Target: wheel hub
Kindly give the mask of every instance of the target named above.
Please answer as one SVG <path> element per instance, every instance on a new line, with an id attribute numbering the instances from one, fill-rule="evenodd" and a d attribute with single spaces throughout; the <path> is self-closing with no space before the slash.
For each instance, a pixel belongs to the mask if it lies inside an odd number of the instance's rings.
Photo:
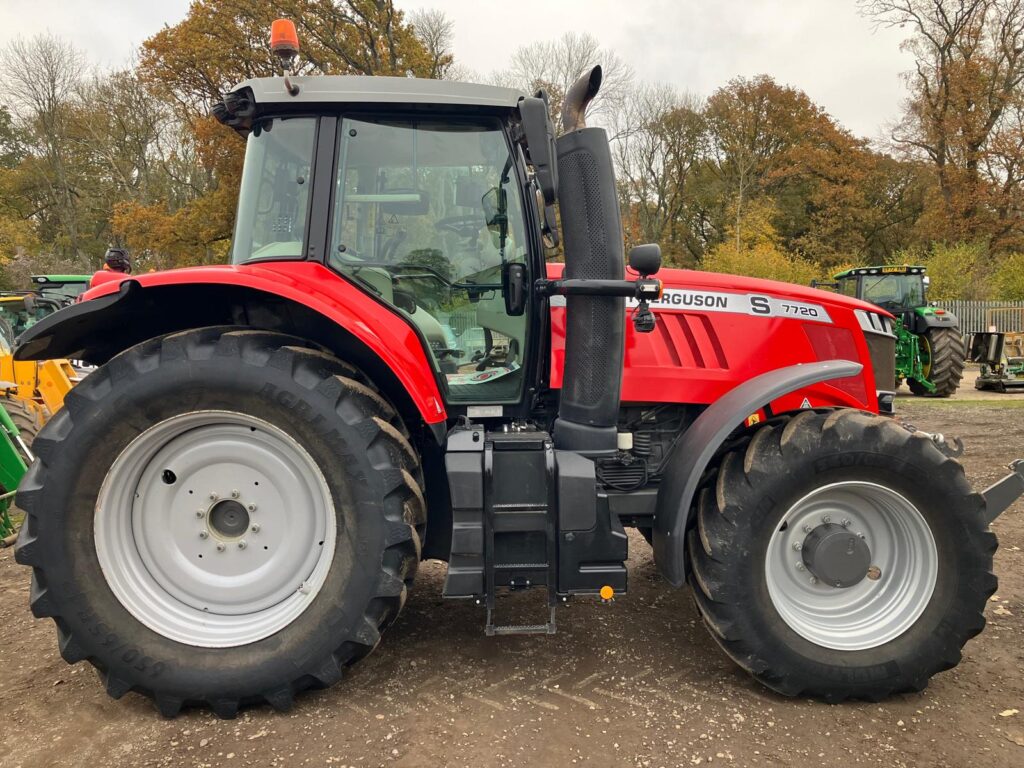
<path id="1" fill-rule="evenodd" d="M 282 430 L 253 416 L 228 411 L 199 411 L 172 417 L 149 428 L 124 449 L 109 471 L 97 500 L 94 530 L 97 554 L 103 573 L 116 597 L 139 621 L 165 637 L 194 646 L 229 647 L 254 642 L 281 630 L 305 610 L 325 582 L 334 552 L 336 525 L 332 496 L 320 469 L 304 448 Z"/>
<path id="2" fill-rule="evenodd" d="M 853 587 L 866 577 L 871 564 L 871 552 L 865 541 L 854 533 L 839 525 L 832 523 L 824 523 L 813 529 L 804 539 L 801 550 L 802 559 L 809 572 L 824 583 L 839 588 Z"/>
<path id="3" fill-rule="evenodd" d="M 210 527 L 214 533 L 225 539 L 237 539 L 245 533 L 249 526 L 250 519 L 245 507 L 237 501 L 228 499 L 215 503 L 209 513 L 209 519 Z"/>
<path id="4" fill-rule="evenodd" d="M 877 647 L 905 632 L 927 607 L 937 580 L 938 554 L 928 523 L 916 506 L 895 489 L 864 480 L 847 480 L 819 487 L 794 503 L 783 516 L 769 540 L 765 554 L 765 575 L 769 597 L 780 618 L 797 634 L 821 647 L 850 651 Z"/>

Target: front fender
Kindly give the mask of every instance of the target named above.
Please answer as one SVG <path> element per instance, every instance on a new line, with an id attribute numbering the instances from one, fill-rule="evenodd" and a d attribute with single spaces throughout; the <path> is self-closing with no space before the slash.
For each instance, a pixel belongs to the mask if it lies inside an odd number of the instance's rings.
<path id="1" fill-rule="evenodd" d="M 24 361 L 66 356 L 100 365 L 128 347 L 157 336 L 202 326 L 237 325 L 289 333 L 317 342 L 365 369 L 385 389 L 384 379 L 393 380 L 393 395 L 408 399 L 427 425 L 443 423 L 447 416 L 434 371 L 417 331 L 394 311 L 323 266 L 312 262 L 278 262 L 265 264 L 192 268 L 141 275 L 94 288 L 86 294 L 87 299 L 44 318 L 20 336 L 14 358 Z"/>
<path id="2" fill-rule="evenodd" d="M 698 485 L 707 467 L 726 438 L 750 415 L 766 404 L 792 392 L 820 382 L 858 375 L 864 367 L 859 363 L 842 359 L 790 366 L 774 370 L 751 379 L 734 388 L 703 411 L 681 438 L 668 458 L 657 498 L 653 531 L 654 558 L 662 575 L 674 586 L 681 586 L 685 580 L 686 564 L 686 534 Z"/>

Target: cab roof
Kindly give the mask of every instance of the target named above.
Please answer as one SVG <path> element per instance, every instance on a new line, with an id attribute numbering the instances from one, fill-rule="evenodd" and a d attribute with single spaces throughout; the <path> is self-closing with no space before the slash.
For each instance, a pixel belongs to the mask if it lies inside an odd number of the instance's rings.
<path id="1" fill-rule="evenodd" d="M 296 95 L 289 95 L 282 76 L 250 79 L 236 85 L 230 93 L 241 94 L 246 88 L 257 105 L 276 103 L 283 105 L 350 103 L 404 104 L 515 108 L 525 95 L 517 89 L 478 84 L 408 77 L 360 76 L 291 76 L 290 81 L 299 89 Z"/>
<path id="2" fill-rule="evenodd" d="M 849 269 L 834 275 L 832 279 L 839 279 L 864 275 L 883 275 L 892 274 L 896 275 L 913 274 L 924 274 L 926 271 L 926 267 L 919 265 L 877 265 L 879 266 L 859 267 Z"/>

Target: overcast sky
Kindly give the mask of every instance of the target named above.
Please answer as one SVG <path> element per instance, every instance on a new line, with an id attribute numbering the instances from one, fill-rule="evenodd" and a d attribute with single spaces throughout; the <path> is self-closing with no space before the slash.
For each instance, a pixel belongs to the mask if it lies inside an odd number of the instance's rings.
<path id="1" fill-rule="evenodd" d="M 555 38 L 565 30 L 588 31 L 632 67 L 640 79 L 670 83 L 704 97 L 733 77 L 766 74 L 801 89 L 856 134 L 875 139 L 898 114 L 904 93 L 900 74 L 911 67 L 911 59 L 899 50 L 903 30 L 874 30 L 870 21 L 857 15 L 855 0 L 499 0 L 398 0 L 398 6 L 408 10 L 426 6 L 441 8 L 455 21 L 455 56 L 465 67 L 483 74 L 503 67 L 514 47 L 533 40 Z M 135 46 L 166 24 L 176 24 L 186 13 L 190 0 L 0 0 L 0 45 L 17 35 L 29 36 L 48 31 L 68 39 L 99 64 L 116 65 L 126 60 Z"/>

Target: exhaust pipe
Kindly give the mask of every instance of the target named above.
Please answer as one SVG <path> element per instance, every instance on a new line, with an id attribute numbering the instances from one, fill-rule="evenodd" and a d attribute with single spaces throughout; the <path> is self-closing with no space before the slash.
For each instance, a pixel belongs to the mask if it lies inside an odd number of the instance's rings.
<path id="1" fill-rule="evenodd" d="M 566 264 L 564 278 L 624 280 L 624 251 L 621 221 L 611 154 L 605 130 L 585 125 L 585 110 L 601 86 L 601 67 L 595 67 L 574 83 L 567 92 L 561 114 L 564 134 L 555 141 L 559 182 L 558 193 Z M 615 454 L 624 352 L 625 322 L 624 298 L 616 297 L 567 295 L 566 352 L 558 416 L 553 427 L 555 447 L 594 457 Z"/>
<path id="2" fill-rule="evenodd" d="M 585 128 L 585 113 L 590 103 L 597 94 L 602 82 L 602 70 L 600 66 L 596 66 L 588 72 L 584 74 L 570 87 L 565 96 L 561 111 L 562 133 L 567 133 Z"/>

